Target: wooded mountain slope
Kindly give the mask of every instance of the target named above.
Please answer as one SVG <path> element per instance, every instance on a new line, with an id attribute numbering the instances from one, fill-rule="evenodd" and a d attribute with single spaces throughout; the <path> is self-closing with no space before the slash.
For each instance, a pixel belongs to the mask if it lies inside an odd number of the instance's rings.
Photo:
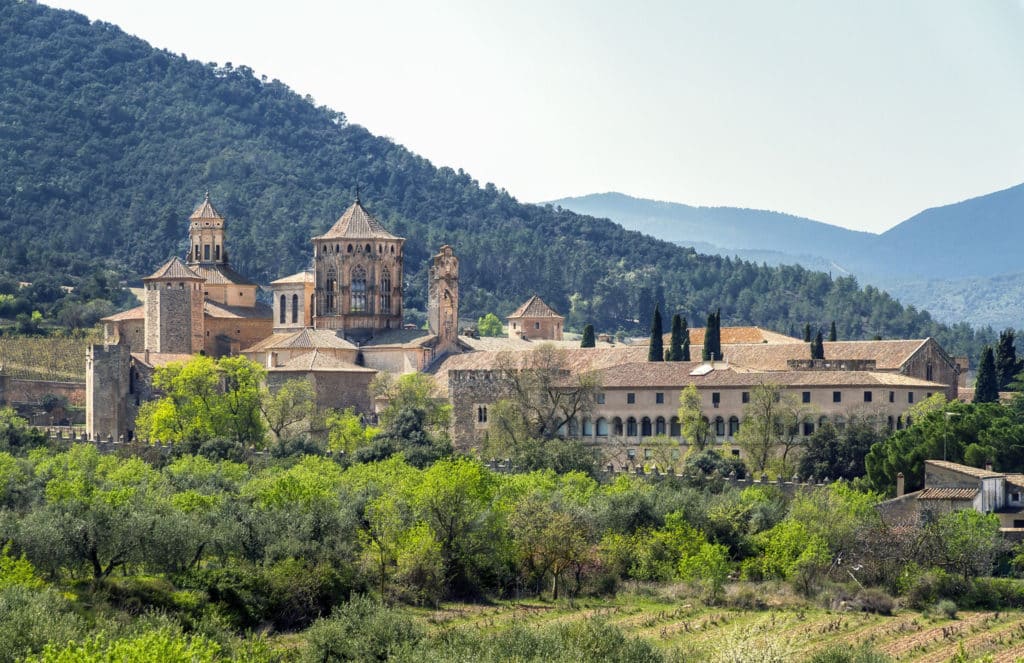
<path id="1" fill-rule="evenodd" d="M 264 283 L 310 264 L 310 237 L 330 227 L 353 198 L 358 184 L 367 207 L 394 233 L 407 237 L 406 279 L 407 305 L 423 309 L 428 256 L 445 242 L 454 246 L 460 259 L 464 317 L 475 317 L 491 310 L 504 316 L 535 291 L 569 317 L 570 326 L 592 321 L 598 329 L 643 329 L 648 323 L 637 316 L 644 292 L 659 293 L 669 312 L 681 311 L 695 323 L 719 306 L 726 324 L 756 324 L 785 332 L 801 330 L 805 322 L 825 326 L 834 318 L 843 338 L 937 336 L 951 351 L 976 353 L 979 339 L 965 324 L 952 329 L 935 323 L 927 313 L 903 307 L 881 291 L 799 268 L 766 268 L 734 260 L 706 256 L 626 230 L 610 222 L 552 208 L 521 204 L 493 184 L 482 186 L 461 170 L 435 166 L 401 146 L 348 122 L 342 113 L 319 107 L 278 81 L 260 80 L 248 68 L 205 64 L 152 47 L 111 25 L 35 4 L 0 0 L 0 234 L 0 271 L 29 279 L 49 273 L 71 282 L 103 263 L 132 279 L 146 274 L 169 255 L 185 253 L 186 218 L 207 189 L 228 222 L 232 261 L 238 270 Z"/>

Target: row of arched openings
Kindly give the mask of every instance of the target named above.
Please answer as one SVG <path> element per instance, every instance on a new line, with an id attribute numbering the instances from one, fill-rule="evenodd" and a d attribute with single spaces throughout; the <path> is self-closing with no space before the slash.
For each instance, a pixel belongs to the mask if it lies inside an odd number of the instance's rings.
<path id="1" fill-rule="evenodd" d="M 288 299 L 286 295 L 282 294 L 279 300 L 279 324 L 285 324 L 288 318 L 288 306 L 287 308 Z M 291 298 L 291 310 L 290 319 L 291 323 L 298 323 L 299 307 L 299 299 L 297 294 L 293 294 Z"/>
<path id="2" fill-rule="evenodd" d="M 349 300 L 349 311 L 353 313 L 368 312 L 368 290 L 366 270 L 361 266 L 356 266 L 351 273 Z M 379 312 L 383 314 L 390 314 L 392 306 L 392 280 L 389 269 L 382 269 L 380 285 L 380 301 Z M 325 286 L 325 313 L 335 313 L 337 309 L 336 302 L 336 294 L 338 287 L 337 274 L 333 267 L 327 271 Z"/>

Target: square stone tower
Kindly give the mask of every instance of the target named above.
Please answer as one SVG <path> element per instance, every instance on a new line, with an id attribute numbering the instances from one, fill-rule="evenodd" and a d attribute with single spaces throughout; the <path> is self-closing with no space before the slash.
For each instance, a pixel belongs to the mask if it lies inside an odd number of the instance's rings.
<path id="1" fill-rule="evenodd" d="M 204 279 L 194 272 L 178 258 L 174 257 L 150 276 L 143 279 L 145 294 L 144 348 L 154 353 L 192 354 L 204 349 L 204 302 L 203 287 Z"/>
<path id="2" fill-rule="evenodd" d="M 457 343 L 459 312 L 459 271 L 458 260 L 449 245 L 444 245 L 433 258 L 428 277 L 428 325 L 430 332 L 438 336 L 438 350 L 442 350 Z"/>

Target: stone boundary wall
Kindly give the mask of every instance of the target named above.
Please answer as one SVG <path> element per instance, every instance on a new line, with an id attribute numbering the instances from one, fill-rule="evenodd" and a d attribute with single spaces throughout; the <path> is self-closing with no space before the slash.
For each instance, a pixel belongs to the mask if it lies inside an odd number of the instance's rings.
<path id="1" fill-rule="evenodd" d="M 68 382 L 26 379 L 0 375 L 0 401 L 10 404 L 30 404 L 40 403 L 43 397 L 48 394 L 66 397 L 70 405 L 77 406 L 85 406 L 86 399 L 85 392 L 85 382 Z"/>

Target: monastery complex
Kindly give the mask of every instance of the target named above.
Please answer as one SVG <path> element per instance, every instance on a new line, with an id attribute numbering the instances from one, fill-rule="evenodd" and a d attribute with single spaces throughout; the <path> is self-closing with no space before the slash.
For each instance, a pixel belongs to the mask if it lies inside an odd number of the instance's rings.
<path id="1" fill-rule="evenodd" d="M 710 362 L 648 362 L 646 343 L 616 343 L 603 334 L 594 348 L 579 348 L 579 341 L 564 340 L 564 318 L 535 295 L 508 316 L 508 337 L 480 338 L 459 331 L 459 263 L 452 246 L 441 246 L 429 265 L 427 329 L 410 328 L 403 320 L 403 268 L 405 239 L 389 233 L 357 199 L 327 232 L 312 239 L 312 268 L 270 282 L 272 306 L 259 302 L 256 285 L 230 267 L 226 223 L 207 196 L 188 219 L 189 250 L 184 258 L 174 257 L 144 279 L 143 304 L 104 319 L 104 343 L 91 347 L 87 359 L 87 433 L 91 439 L 131 438 L 139 405 L 154 397 L 151 381 L 155 368 L 200 353 L 215 357 L 242 354 L 266 367 L 269 387 L 300 377 L 312 383 L 319 408 L 351 408 L 372 418 L 376 409 L 367 389 L 375 374 L 425 372 L 434 376 L 439 392 L 453 403 L 453 443 L 463 449 L 478 447 L 487 439 L 489 407 L 510 394 L 500 368 L 509 356 L 534 350 L 545 342 L 563 350 L 566 375 L 593 374 L 601 388 L 592 410 L 572 420 L 562 433 L 621 450 L 626 462 L 646 456 L 645 439 L 657 436 L 682 437 L 677 412 L 681 390 L 695 384 L 716 440 L 732 445 L 752 390 L 762 384 L 780 385 L 811 412 L 799 432 L 807 436 L 826 421 L 841 426 L 854 412 L 871 410 L 895 429 L 905 425 L 907 408 L 937 392 L 956 398 L 961 367 L 933 339 L 825 342 L 825 359 L 811 360 L 807 342 L 755 327 L 721 328 L 722 360 Z M 691 355 L 700 357 L 704 329 L 690 329 Z"/>

